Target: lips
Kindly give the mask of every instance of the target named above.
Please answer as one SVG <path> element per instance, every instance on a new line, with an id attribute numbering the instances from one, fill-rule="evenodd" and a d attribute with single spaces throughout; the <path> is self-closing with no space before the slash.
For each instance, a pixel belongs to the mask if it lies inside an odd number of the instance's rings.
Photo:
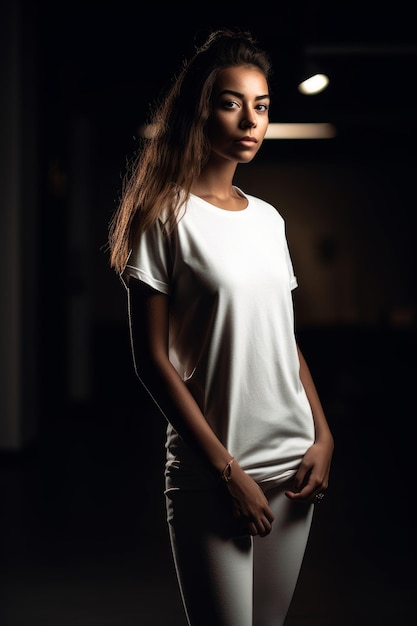
<path id="1" fill-rule="evenodd" d="M 257 139 L 255 137 L 251 136 L 246 136 L 237 140 L 237 143 L 252 143 L 256 144 L 257 143 Z"/>

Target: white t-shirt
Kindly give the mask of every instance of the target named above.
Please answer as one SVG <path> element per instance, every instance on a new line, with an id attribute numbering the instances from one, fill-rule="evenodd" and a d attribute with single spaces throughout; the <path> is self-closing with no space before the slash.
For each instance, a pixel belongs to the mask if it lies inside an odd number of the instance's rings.
<path id="1" fill-rule="evenodd" d="M 199 405 L 205 417 L 217 435 L 243 468 L 258 482 L 275 484 L 287 479 L 294 474 L 306 450 L 314 442 L 314 425 L 310 407 L 299 377 L 299 362 L 295 342 L 292 291 L 297 285 L 287 245 L 284 220 L 273 206 L 247 194 L 248 207 L 240 211 L 223 210 L 191 194 L 174 233 L 168 240 L 163 235 L 163 225 L 159 223 L 143 235 L 131 253 L 124 275 L 137 278 L 170 297 L 170 359 Z M 166 476 L 167 488 L 200 488 L 211 485 L 218 479 L 189 448 L 168 422 Z"/>

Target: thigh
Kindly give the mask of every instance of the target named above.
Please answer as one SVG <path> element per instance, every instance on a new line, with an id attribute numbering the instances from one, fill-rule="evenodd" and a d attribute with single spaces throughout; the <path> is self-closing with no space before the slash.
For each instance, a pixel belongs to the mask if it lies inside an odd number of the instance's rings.
<path id="1" fill-rule="evenodd" d="M 252 541 L 250 536 L 242 531 L 232 512 L 230 498 L 223 488 L 203 491 L 180 490 L 167 493 L 167 512 L 170 536 L 177 576 L 188 621 L 191 626 L 252 626 L 252 586 L 253 578 Z"/>
<path id="2" fill-rule="evenodd" d="M 282 626 L 289 608 L 301 567 L 310 531 L 314 506 L 308 503 L 292 502 L 285 496 L 284 491 L 287 485 L 272 490 L 266 494 L 275 516 L 271 533 L 266 537 L 254 537 L 254 626 Z"/>

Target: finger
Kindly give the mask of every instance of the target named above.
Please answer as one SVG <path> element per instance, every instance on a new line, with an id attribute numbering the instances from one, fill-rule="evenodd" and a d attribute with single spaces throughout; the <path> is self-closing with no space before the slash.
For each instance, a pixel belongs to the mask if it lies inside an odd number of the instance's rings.
<path id="1" fill-rule="evenodd" d="M 297 491 L 287 490 L 284 494 L 289 498 L 293 500 L 307 500 L 312 498 L 315 494 L 315 492 L 310 488 L 312 487 L 305 487 L 299 491 L 295 492 Z"/>
<path id="2" fill-rule="evenodd" d="M 266 517 L 264 517 L 256 521 L 252 522 L 256 530 L 256 534 L 257 534 L 262 537 L 265 536 L 271 532 L 272 526 L 271 524 Z"/>
<path id="3" fill-rule="evenodd" d="M 272 530 L 272 526 L 269 522 L 265 522 L 263 526 L 263 530 L 258 532 L 261 537 L 264 537 L 268 535 L 271 531 Z"/>
<path id="4" fill-rule="evenodd" d="M 291 492 L 292 490 L 295 494 L 301 491 L 302 489 L 307 483 L 309 473 L 306 469 L 305 472 L 301 467 L 296 474 L 293 479 Z"/>

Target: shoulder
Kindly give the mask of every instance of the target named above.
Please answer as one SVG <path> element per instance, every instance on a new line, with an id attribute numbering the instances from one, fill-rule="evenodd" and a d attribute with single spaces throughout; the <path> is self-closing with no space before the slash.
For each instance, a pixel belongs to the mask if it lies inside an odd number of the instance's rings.
<path id="1" fill-rule="evenodd" d="M 250 204 L 257 208 L 258 213 L 262 212 L 265 216 L 277 221 L 284 223 L 284 219 L 280 212 L 276 206 L 256 196 L 249 194 L 245 194 Z"/>
<path id="2" fill-rule="evenodd" d="M 271 213 L 272 212 L 277 214 L 281 217 L 279 212 L 277 208 L 273 205 L 257 196 L 247 193 L 239 187 L 235 185 L 235 189 L 242 195 L 247 198 L 249 202 L 262 208 L 263 210 Z"/>

